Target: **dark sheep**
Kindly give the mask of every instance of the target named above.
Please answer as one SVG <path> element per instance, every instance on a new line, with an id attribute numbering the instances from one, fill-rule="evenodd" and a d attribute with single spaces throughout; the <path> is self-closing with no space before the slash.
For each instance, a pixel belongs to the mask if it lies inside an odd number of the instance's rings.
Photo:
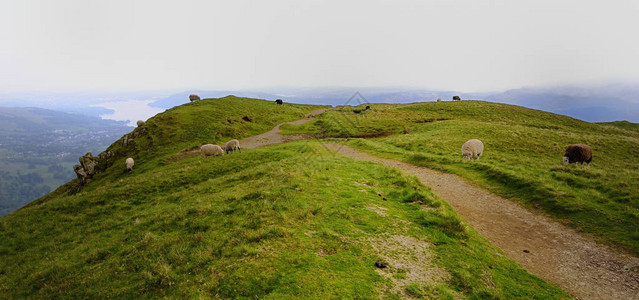
<path id="1" fill-rule="evenodd" d="M 566 147 L 565 153 L 563 157 L 563 164 L 566 165 L 572 163 L 579 163 L 583 164 L 585 161 L 589 166 L 592 159 L 593 151 L 591 147 L 587 145 L 583 144 L 573 144 Z"/>
<path id="2" fill-rule="evenodd" d="M 461 98 L 458 96 L 453 96 L 452 100 L 455 101 L 461 101 Z"/>
<path id="3" fill-rule="evenodd" d="M 189 94 L 189 99 L 191 102 L 200 100 L 200 97 L 196 94 L 191 94 L 190 96 Z"/>
<path id="4" fill-rule="evenodd" d="M 366 106 L 366 108 L 364 109 L 369 110 L 370 108 L 370 106 Z"/>
<path id="5" fill-rule="evenodd" d="M 283 100 L 279 99 L 275 100 L 275 103 L 279 105 L 282 105 L 283 104 Z"/>

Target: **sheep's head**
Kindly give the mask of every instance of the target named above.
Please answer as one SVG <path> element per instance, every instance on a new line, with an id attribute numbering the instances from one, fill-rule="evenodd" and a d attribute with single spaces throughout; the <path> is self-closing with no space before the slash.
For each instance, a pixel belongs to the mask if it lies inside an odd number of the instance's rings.
<path id="1" fill-rule="evenodd" d="M 563 156 L 562 160 L 564 165 L 568 165 L 570 161 L 569 162 L 569 157 L 567 156 Z"/>

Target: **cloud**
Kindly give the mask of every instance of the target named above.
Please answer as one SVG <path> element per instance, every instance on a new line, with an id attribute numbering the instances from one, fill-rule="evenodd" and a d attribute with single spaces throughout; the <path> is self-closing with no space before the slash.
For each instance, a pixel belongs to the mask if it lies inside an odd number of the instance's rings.
<path id="1" fill-rule="evenodd" d="M 639 28 L 638 7 L 634 1 L 608 1 L 603 4 L 578 1 L 467 1 L 179 1 L 5 1 L 0 12 L 0 90 L 41 90 L 64 91 L 99 89 L 106 90 L 135 90 L 165 88 L 254 88 L 283 85 L 292 86 L 410 86 L 467 91 L 486 91 L 533 85 L 616 78 L 639 79 L 639 41 L 631 37 L 635 28 Z"/>

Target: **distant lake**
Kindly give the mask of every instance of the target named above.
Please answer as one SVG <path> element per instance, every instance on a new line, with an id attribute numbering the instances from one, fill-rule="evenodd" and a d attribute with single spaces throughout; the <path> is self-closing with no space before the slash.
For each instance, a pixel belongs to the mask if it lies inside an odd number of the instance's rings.
<path id="1" fill-rule="evenodd" d="M 128 100 L 126 101 L 117 101 L 100 103 L 92 106 L 98 106 L 114 110 L 114 113 L 101 115 L 99 116 L 103 119 L 107 119 L 119 121 L 128 121 L 128 126 L 136 126 L 137 120 L 145 120 L 159 113 L 164 111 L 164 109 L 147 106 L 148 104 L 153 102 L 156 100 Z"/>

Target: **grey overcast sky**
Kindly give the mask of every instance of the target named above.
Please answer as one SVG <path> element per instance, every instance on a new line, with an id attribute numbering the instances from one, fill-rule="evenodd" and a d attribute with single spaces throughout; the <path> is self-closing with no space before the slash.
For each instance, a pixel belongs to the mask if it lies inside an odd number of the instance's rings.
<path id="1" fill-rule="evenodd" d="M 142 90 L 176 88 L 231 89 L 289 86 L 404 86 L 463 91 L 497 90 L 532 85 L 558 84 L 609 79 L 639 80 L 639 0 L 577 1 L 568 0 L 502 1 L 295 1 L 90 1 L 14 1 L 0 0 L 0 92 L 36 91 L 43 92 L 70 92 L 84 90 Z"/>

